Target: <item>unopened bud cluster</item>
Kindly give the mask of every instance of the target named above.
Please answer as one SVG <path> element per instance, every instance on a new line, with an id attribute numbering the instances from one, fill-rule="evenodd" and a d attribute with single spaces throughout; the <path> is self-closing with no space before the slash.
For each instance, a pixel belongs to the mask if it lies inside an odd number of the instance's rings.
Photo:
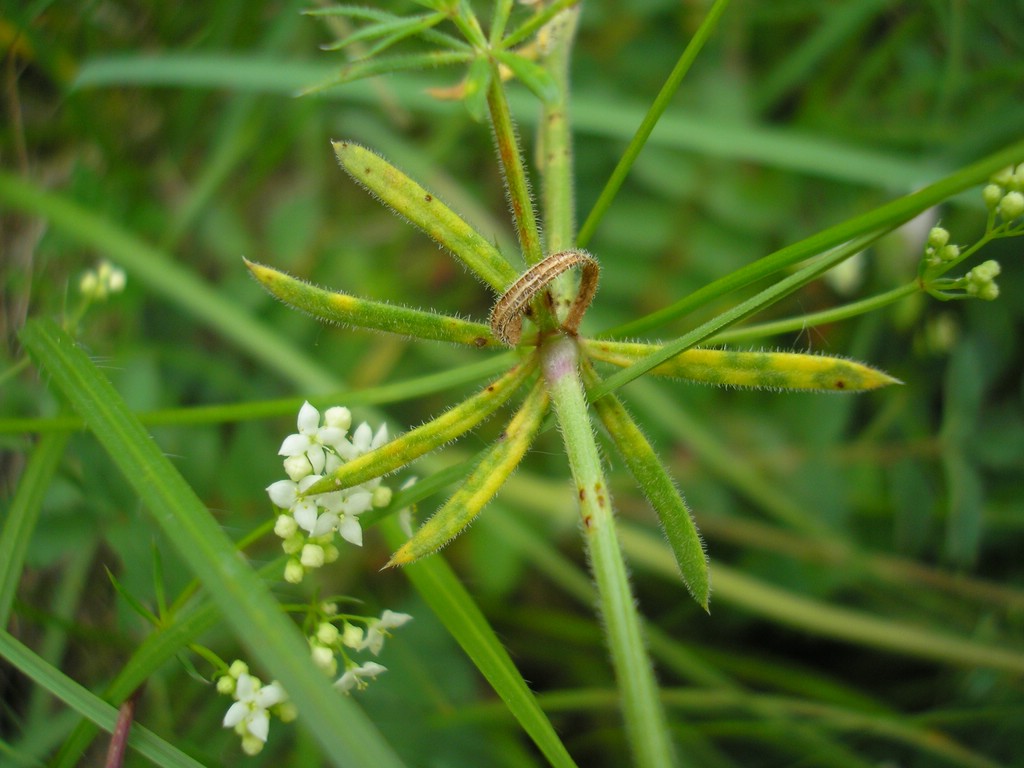
<path id="1" fill-rule="evenodd" d="M 1015 167 L 1009 166 L 993 176 L 990 184 L 983 189 L 983 198 L 989 210 L 998 215 L 1004 224 L 1009 224 L 1024 214 L 1024 162 Z"/>
<path id="2" fill-rule="evenodd" d="M 334 541 L 335 533 L 356 546 L 363 545 L 359 515 L 375 507 L 382 507 L 390 503 L 392 492 L 376 478 L 351 488 L 319 494 L 305 494 L 306 490 L 347 462 L 384 444 L 388 439 L 387 427 L 382 425 L 375 433 L 365 421 L 350 434 L 351 414 L 347 408 L 335 407 L 327 409 L 322 422 L 320 412 L 308 402 L 301 407 L 297 421 L 298 432 L 287 437 L 279 450 L 288 479 L 275 482 L 266 489 L 274 505 L 280 510 L 274 530 L 282 540 L 282 548 L 290 556 L 283 576 L 290 583 L 300 583 L 306 572 L 337 560 L 340 551 Z"/>
<path id="3" fill-rule="evenodd" d="M 950 233 L 944 228 L 938 226 L 931 228 L 926 242 L 925 255 L 925 263 L 929 266 L 937 266 L 944 263 L 952 262 L 959 258 L 961 252 L 958 245 L 949 243 Z"/>

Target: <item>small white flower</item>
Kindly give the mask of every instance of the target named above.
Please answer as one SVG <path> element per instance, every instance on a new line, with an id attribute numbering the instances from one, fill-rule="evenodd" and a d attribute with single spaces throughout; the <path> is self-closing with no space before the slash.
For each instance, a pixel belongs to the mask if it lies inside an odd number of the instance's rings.
<path id="1" fill-rule="evenodd" d="M 337 445 L 344 444 L 345 430 L 334 426 L 320 426 L 320 414 L 318 410 L 306 401 L 298 413 L 297 424 L 298 432 L 285 438 L 278 453 L 283 456 L 290 457 L 306 456 L 315 475 L 324 472 L 327 454 L 325 446 L 333 448 Z"/>
<path id="2" fill-rule="evenodd" d="M 365 640 L 361 644 L 359 650 L 369 649 L 375 656 L 379 655 L 386 637 L 391 636 L 388 630 L 397 628 L 402 626 L 412 619 L 412 615 L 385 610 L 380 619 L 371 620 L 368 624 Z"/>
<path id="3" fill-rule="evenodd" d="M 269 716 L 268 709 L 286 700 L 287 696 L 281 686 L 275 682 L 262 686 L 259 679 L 244 672 L 238 677 L 234 693 L 235 701 L 228 710 L 223 719 L 223 726 L 234 729 L 242 738 L 243 749 L 249 754 L 257 753 L 266 741 L 269 730 Z"/>
<path id="4" fill-rule="evenodd" d="M 341 690 L 347 692 L 356 687 L 361 690 L 366 688 L 368 679 L 372 679 L 386 671 L 386 667 L 375 662 L 370 661 L 358 666 L 349 666 L 341 677 L 336 681 L 335 686 Z"/>

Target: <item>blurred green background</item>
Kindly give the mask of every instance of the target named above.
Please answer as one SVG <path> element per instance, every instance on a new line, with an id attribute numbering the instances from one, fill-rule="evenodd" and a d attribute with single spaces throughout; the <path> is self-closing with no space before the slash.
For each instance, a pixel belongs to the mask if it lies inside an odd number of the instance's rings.
<path id="1" fill-rule="evenodd" d="M 653 517 L 610 449 L 606 454 L 675 735 L 695 765 L 1024 765 L 1019 746 L 1024 665 L 1024 471 L 1022 245 L 1011 239 L 985 248 L 1003 266 L 998 302 L 942 303 L 918 297 L 856 321 L 755 341 L 752 346 L 848 354 L 903 379 L 901 387 L 852 397 L 707 389 L 680 383 L 635 382 L 622 394 L 664 456 L 696 513 L 712 559 L 712 615 L 693 605 L 656 544 Z M 356 416 L 401 431 L 437 414 L 477 385 L 371 407 L 358 392 L 483 359 L 488 354 L 318 325 L 271 300 L 244 271 L 242 255 L 332 288 L 382 300 L 484 319 L 493 297 L 432 243 L 369 197 L 336 168 L 328 140 L 350 138 L 380 151 L 510 251 L 514 240 L 488 127 L 473 122 L 460 104 L 433 100 L 424 88 L 456 84 L 458 70 L 381 78 L 298 99 L 292 93 L 339 67 L 344 56 L 317 50 L 333 36 L 295 2 L 2 2 L 3 53 L 2 170 L 77 206 L 74 217 L 45 220 L 3 202 L 1 239 L 5 370 L 21 357 L 15 334 L 26 316 L 60 316 L 74 304 L 78 276 L 105 256 L 127 268 L 128 290 L 86 316 L 80 339 L 132 406 L 142 411 L 348 393 Z M 1024 136 L 1024 2 L 735 0 L 590 244 L 605 272 L 582 331 L 595 332 L 655 310 L 744 264 L 940 177 Z M 556 434 L 549 433 L 478 524 L 446 551 L 535 689 L 580 765 L 624 765 L 628 759 L 613 698 L 611 672 L 587 588 L 567 471 Z M 188 578 L 102 451 L 85 433 L 76 435 L 46 502 L 11 631 L 85 685 L 102 688 L 147 631 L 109 584 L 106 567 L 140 600 L 153 604 L 155 550 L 172 596 Z M 531 765 L 538 759 L 481 679 L 398 573 L 376 573 L 389 553 L 372 531 L 363 550 L 349 549 L 318 587 L 416 615 L 381 658 L 391 671 L 359 698 L 411 765 Z M 585 214 L 707 7 L 702 1 L 586 1 L 573 70 L 578 209 Z M 236 539 L 272 514 L 263 488 L 281 476 L 277 446 L 294 427 L 295 403 L 260 418 L 153 426 L 159 444 Z M 962 245 L 982 235 L 986 211 L 977 193 L 951 202 L 864 254 L 849 282 L 821 280 L 769 313 L 776 318 L 814 311 L 900 285 L 913 277 L 927 227 L 939 220 Z M 175 662 L 147 685 L 138 719 L 207 765 L 237 761 L 237 738 L 218 727 L 227 704 Z M 42 759 L 64 738 L 75 719 L 10 673 L 4 681 L 3 740 Z M 3 419 L 56 413 L 45 384 L 30 371 L 3 383 Z M 321 759 L 301 728 L 276 726 L 258 765 L 313 765 Z M 32 432 L 0 430 L 4 499 L 13 494 Z M 524 89 L 510 86 L 528 156 L 539 105 Z M 441 467 L 478 450 L 502 427 L 499 418 L 433 461 Z M 215 632 L 203 642 L 230 659 L 234 640 Z M 670 339 L 709 314 L 661 330 Z M 274 556 L 277 541 L 266 541 L 253 558 Z"/>

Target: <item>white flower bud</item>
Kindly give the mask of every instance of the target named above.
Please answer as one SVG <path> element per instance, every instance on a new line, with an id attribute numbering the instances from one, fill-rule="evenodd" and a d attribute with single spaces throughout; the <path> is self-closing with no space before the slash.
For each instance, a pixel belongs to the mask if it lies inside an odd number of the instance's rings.
<path id="1" fill-rule="evenodd" d="M 228 695 L 234 693 L 236 685 L 235 678 L 229 674 L 219 677 L 216 683 L 216 689 L 218 693 Z"/>
<path id="2" fill-rule="evenodd" d="M 291 558 L 285 566 L 284 575 L 285 581 L 292 584 L 297 584 L 301 583 L 304 577 L 305 570 L 299 561 Z"/>
<path id="3" fill-rule="evenodd" d="M 335 624 L 329 622 L 323 622 L 317 627 L 316 636 L 317 640 L 327 646 L 332 646 L 337 642 L 340 636 L 340 632 Z"/>
<path id="4" fill-rule="evenodd" d="M 333 651 L 329 648 L 323 645 L 315 645 L 312 649 L 312 660 L 317 667 L 333 675 L 336 668 L 336 663 Z"/>
<path id="5" fill-rule="evenodd" d="M 324 416 L 326 426 L 336 428 L 346 432 L 351 425 L 352 421 L 351 413 L 348 408 L 337 406 L 327 409 Z"/>
<path id="6" fill-rule="evenodd" d="M 362 645 L 364 638 L 364 632 L 362 628 L 353 624 L 346 623 L 342 637 L 342 643 L 347 647 L 358 650 Z"/>
<path id="7" fill-rule="evenodd" d="M 306 544 L 302 549 L 300 559 L 301 565 L 308 569 L 314 569 L 322 567 L 325 563 L 324 548 L 318 545 L 312 544 Z"/>
<path id="8" fill-rule="evenodd" d="M 374 507 L 381 508 L 387 506 L 391 501 L 393 494 L 391 488 L 380 484 L 373 492 L 372 499 L 372 504 Z"/>
<path id="9" fill-rule="evenodd" d="M 95 271 L 89 270 L 82 275 L 79 282 L 79 290 L 83 296 L 90 298 L 97 298 L 99 286 L 99 281 Z"/>
<path id="10" fill-rule="evenodd" d="M 312 466 L 305 454 L 300 454 L 287 457 L 283 462 L 284 471 L 293 482 L 297 482 L 312 474 Z"/>
<path id="11" fill-rule="evenodd" d="M 275 535 L 283 539 L 287 539 L 295 534 L 298 528 L 297 523 L 291 515 L 283 514 L 276 519 L 274 530 Z"/>
<path id="12" fill-rule="evenodd" d="M 229 672 L 230 676 L 236 679 L 244 674 L 248 674 L 249 668 L 245 662 L 241 660 L 234 660 L 229 668 Z"/>

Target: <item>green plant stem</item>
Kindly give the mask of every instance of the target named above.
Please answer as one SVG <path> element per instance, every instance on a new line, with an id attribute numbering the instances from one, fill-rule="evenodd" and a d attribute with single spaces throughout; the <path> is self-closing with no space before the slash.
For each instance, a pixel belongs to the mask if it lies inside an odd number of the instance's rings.
<path id="1" fill-rule="evenodd" d="M 659 699 L 658 687 L 642 636 L 641 625 L 618 539 L 612 508 L 578 371 L 578 351 L 574 342 L 563 336 L 553 340 L 544 348 L 542 365 L 564 442 L 577 492 L 583 534 L 600 599 L 600 605 L 620 691 L 628 735 L 636 765 L 646 768 L 674 765 L 672 744 L 668 737 L 667 721 Z"/>
<path id="2" fill-rule="evenodd" d="M 634 163 L 698 54 L 708 39 L 728 5 L 729 0 L 717 0 L 684 50 L 661 90 L 652 104 L 580 230 L 576 240 L 579 247 L 585 247 L 590 240 L 600 220 L 607 211 Z"/>
<path id="3" fill-rule="evenodd" d="M 709 339 L 709 343 L 724 343 L 750 340 L 783 333 L 798 331 L 828 323 L 836 322 L 872 312 L 921 291 L 921 286 L 916 280 L 889 291 L 838 307 L 790 318 L 732 329 L 716 334 Z"/>
<path id="4" fill-rule="evenodd" d="M 538 225 L 526 175 L 525 168 L 507 98 L 496 63 L 492 63 L 493 70 L 487 100 L 500 162 L 503 170 L 509 201 L 515 221 L 521 250 L 528 265 L 539 263 L 544 257 Z"/>
<path id="5" fill-rule="evenodd" d="M 546 247 L 553 253 L 572 248 L 574 243 L 575 210 L 572 177 L 573 158 L 568 109 L 569 105 L 569 61 L 580 9 L 576 7 L 564 13 L 554 31 L 550 50 L 543 63 L 557 84 L 559 96 L 557 100 L 544 105 L 543 114 L 539 126 L 539 148 L 538 157 L 541 170 Z"/>

